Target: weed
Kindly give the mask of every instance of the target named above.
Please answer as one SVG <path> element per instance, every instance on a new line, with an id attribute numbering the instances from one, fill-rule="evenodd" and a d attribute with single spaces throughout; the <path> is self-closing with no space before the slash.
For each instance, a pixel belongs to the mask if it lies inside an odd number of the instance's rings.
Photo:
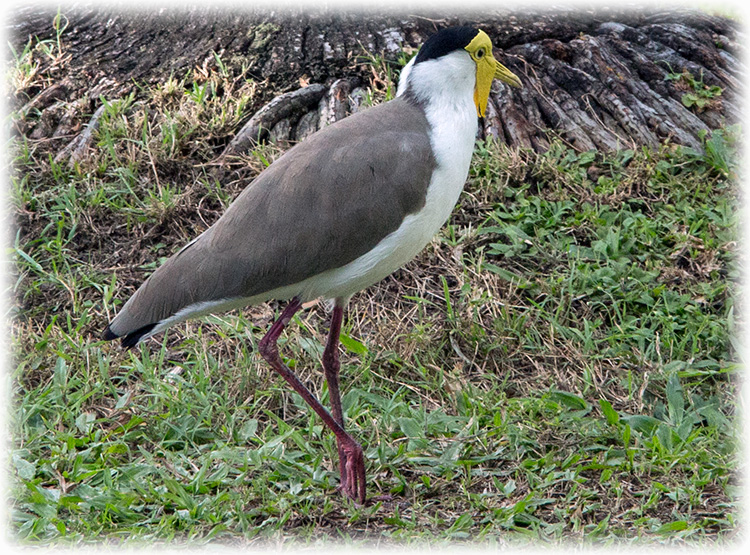
<path id="1" fill-rule="evenodd" d="M 360 65 L 364 65 L 370 72 L 370 84 L 364 102 L 364 106 L 369 106 L 390 100 L 395 98 L 397 89 L 398 75 L 403 67 L 409 62 L 409 55 L 403 50 L 395 62 L 379 54 L 373 54 L 362 47 L 363 53 L 358 59 Z"/>
<path id="2" fill-rule="evenodd" d="M 683 94 L 681 100 L 684 106 L 688 108 L 695 108 L 697 112 L 701 112 L 714 105 L 715 105 L 722 93 L 722 88 L 716 85 L 709 86 L 704 83 L 702 74 L 697 80 L 688 70 L 681 73 L 669 72 L 665 78 L 669 81 L 677 82 L 683 88 L 688 90 Z"/>

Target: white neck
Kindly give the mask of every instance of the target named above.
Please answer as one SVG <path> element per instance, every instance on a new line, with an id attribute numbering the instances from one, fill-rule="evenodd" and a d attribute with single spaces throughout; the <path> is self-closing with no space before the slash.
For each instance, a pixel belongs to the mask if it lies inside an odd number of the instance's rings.
<path id="1" fill-rule="evenodd" d="M 397 97 L 408 92 L 422 106 L 432 129 L 432 144 L 438 166 L 451 166 L 457 177 L 463 184 L 467 175 L 476 137 L 478 122 L 476 109 L 473 98 L 476 79 L 476 65 L 467 52 L 456 51 L 437 59 L 424 61 L 415 65 L 413 58 L 402 72 Z"/>
<path id="2" fill-rule="evenodd" d="M 447 95 L 460 99 L 467 99 L 473 101 L 473 93 L 476 80 L 476 65 L 467 52 L 461 51 L 456 51 L 439 58 L 423 61 L 415 65 L 416 55 L 402 70 L 396 96 L 400 96 L 408 90 L 412 93 L 421 101 L 429 102 L 432 97 Z"/>

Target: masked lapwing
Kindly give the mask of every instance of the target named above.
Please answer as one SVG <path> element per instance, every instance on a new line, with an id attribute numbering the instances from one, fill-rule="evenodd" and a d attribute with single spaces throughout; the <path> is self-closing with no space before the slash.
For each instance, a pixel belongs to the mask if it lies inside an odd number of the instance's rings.
<path id="1" fill-rule="evenodd" d="M 189 318 L 275 300 L 290 301 L 257 346 L 261 355 L 305 400 L 336 436 L 339 454 L 341 491 L 362 504 L 365 500 L 365 466 L 362 448 L 345 430 L 339 391 L 339 337 L 345 304 L 352 295 L 389 275 L 420 252 L 448 219 L 467 178 L 480 116 L 484 115 L 493 78 L 519 88 L 519 78 L 494 59 L 491 40 L 485 32 L 468 26 L 444 29 L 431 36 L 402 72 L 396 99 L 357 113 L 322 129 L 293 147 L 264 170 L 237 198 L 218 221 L 165 262 L 137 290 L 103 332 L 105 340 L 120 338 L 126 348 Z M 303 303 L 319 298 L 334 299 L 330 329 L 322 360 L 331 406 L 330 413 L 281 360 L 276 340 Z"/>

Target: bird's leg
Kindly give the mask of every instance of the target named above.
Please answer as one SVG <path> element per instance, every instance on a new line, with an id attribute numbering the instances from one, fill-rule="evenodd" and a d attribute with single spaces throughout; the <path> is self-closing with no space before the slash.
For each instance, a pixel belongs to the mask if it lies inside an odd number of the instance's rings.
<path id="1" fill-rule="evenodd" d="M 337 407 L 338 415 L 334 418 L 314 396 L 291 370 L 284 363 L 279 355 L 277 341 L 283 330 L 301 306 L 299 298 L 294 298 L 285 308 L 282 313 L 259 343 L 258 348 L 261 355 L 287 382 L 321 418 L 327 427 L 332 430 L 336 437 L 342 465 L 340 469 L 342 488 L 346 495 L 364 505 L 366 488 L 365 479 L 364 456 L 361 446 L 344 430 L 339 400 Z M 338 374 L 336 378 L 337 383 L 336 388 L 338 397 Z"/>
<path id="2" fill-rule="evenodd" d="M 338 350 L 341 327 L 343 319 L 343 299 L 336 299 L 332 315 L 329 333 L 326 346 L 322 358 L 322 362 L 328 387 L 332 417 L 344 428 L 343 412 L 341 402 L 339 384 L 339 373 L 340 367 Z M 341 473 L 341 488 L 345 493 L 349 491 L 357 481 L 351 482 L 349 474 L 343 470 L 351 468 L 352 471 L 364 473 L 364 468 L 353 468 L 348 462 L 348 455 L 343 443 L 337 440 Z M 360 480 L 364 483 L 364 477 Z"/>
<path id="3" fill-rule="evenodd" d="M 339 371 L 340 367 L 338 350 L 340 333 L 343 319 L 343 305 L 338 298 L 333 310 L 327 342 L 322 359 L 326 380 L 328 384 L 329 394 L 331 405 L 331 411 L 334 418 L 343 428 L 344 426 L 339 387 Z"/>

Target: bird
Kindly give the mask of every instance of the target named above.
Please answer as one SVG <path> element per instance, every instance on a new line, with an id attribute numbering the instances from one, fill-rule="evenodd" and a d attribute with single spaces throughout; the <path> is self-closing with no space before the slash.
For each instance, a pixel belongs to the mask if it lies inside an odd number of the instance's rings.
<path id="1" fill-rule="evenodd" d="M 447 221 L 466 182 L 480 118 L 484 116 L 493 79 L 521 88 L 522 80 L 495 59 L 489 34 L 473 26 L 446 27 L 431 35 L 403 69 L 394 99 L 359 111 L 320 130 L 295 145 L 262 171 L 238 196 L 216 222 L 170 257 L 140 285 L 102 332 L 103 340 L 119 339 L 127 349 L 177 323 L 205 315 L 273 301 L 288 302 L 257 345 L 258 353 L 305 401 L 335 435 L 339 459 L 339 492 L 361 505 L 366 501 L 365 457 L 361 445 L 346 431 L 340 396 L 339 338 L 346 306 L 351 296 L 390 275 L 417 255 Z M 330 411 L 315 397 L 284 362 L 278 348 L 277 339 L 304 303 L 321 298 L 333 301 L 329 331 L 321 360 L 329 395 Z"/>

